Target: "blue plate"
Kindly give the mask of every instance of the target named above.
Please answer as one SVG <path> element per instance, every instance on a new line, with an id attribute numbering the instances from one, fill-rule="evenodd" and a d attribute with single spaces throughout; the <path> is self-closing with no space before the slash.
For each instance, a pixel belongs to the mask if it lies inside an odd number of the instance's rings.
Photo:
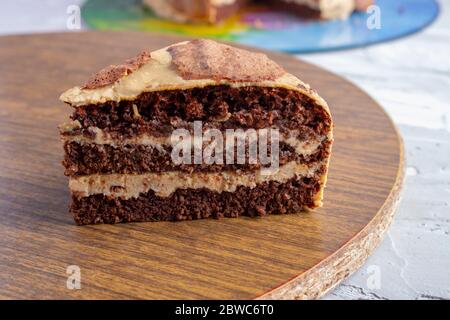
<path id="1" fill-rule="evenodd" d="M 168 21 L 159 18 L 143 5 L 141 0 L 88 0 L 82 7 L 82 17 L 90 27 L 98 29 L 131 30 L 152 31 L 183 34 L 191 36 L 217 38 L 271 50 L 276 50 L 294 53 L 316 52 L 351 48 L 365 46 L 398 38 L 419 31 L 428 25 L 438 16 L 439 10 L 438 3 L 434 0 L 376 0 L 376 4 L 369 8 L 368 12 L 355 12 L 347 20 L 319 21 L 304 20 L 290 14 L 275 12 L 266 7 L 256 6 L 250 6 L 238 14 L 226 20 L 220 25 L 185 24 Z"/>
<path id="2" fill-rule="evenodd" d="M 281 29 L 275 30 L 266 30 L 260 33 L 250 33 L 237 39 L 238 42 L 267 49 L 296 53 L 325 51 L 352 48 L 369 45 L 394 39 L 414 33 L 429 25 L 438 16 L 439 7 L 436 1 L 432 0 L 377 0 L 375 8 L 367 12 L 355 12 L 347 20 L 321 21 L 308 22 L 297 19 Z"/>

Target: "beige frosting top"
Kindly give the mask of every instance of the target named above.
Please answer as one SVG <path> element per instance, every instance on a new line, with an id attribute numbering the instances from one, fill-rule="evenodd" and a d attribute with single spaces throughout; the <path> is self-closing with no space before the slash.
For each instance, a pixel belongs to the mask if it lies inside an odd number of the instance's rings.
<path id="1" fill-rule="evenodd" d="M 150 58 L 138 68 L 107 84 L 96 88 L 76 87 L 69 89 L 60 96 L 61 100 L 75 107 L 88 104 L 98 104 L 110 101 L 132 100 L 144 92 L 202 87 L 213 85 L 229 85 L 234 87 L 251 86 L 280 87 L 298 91 L 310 97 L 319 105 L 329 112 L 326 102 L 313 90 L 306 84 L 293 75 L 286 72 L 264 54 L 251 52 L 215 42 L 211 40 L 195 40 L 188 42 L 182 42 L 150 53 Z M 105 68 L 110 72 L 113 66 Z M 123 68 L 123 65 L 115 67 Z"/>

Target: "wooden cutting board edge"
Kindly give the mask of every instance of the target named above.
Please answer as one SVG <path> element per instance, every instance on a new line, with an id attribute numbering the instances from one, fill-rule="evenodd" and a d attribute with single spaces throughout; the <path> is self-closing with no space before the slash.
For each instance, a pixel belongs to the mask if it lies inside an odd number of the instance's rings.
<path id="1" fill-rule="evenodd" d="M 393 128 L 395 129 L 399 142 L 400 153 L 399 164 L 396 180 L 387 199 L 384 204 L 370 222 L 359 232 L 339 249 L 330 256 L 308 270 L 273 289 L 255 298 L 260 300 L 281 299 L 288 299 L 302 300 L 317 299 L 323 296 L 338 285 L 356 271 L 362 267 L 366 260 L 374 251 L 382 241 L 385 233 L 389 228 L 396 212 L 401 198 L 401 193 L 405 176 L 404 153 L 404 144 L 398 129 L 391 120 Z"/>

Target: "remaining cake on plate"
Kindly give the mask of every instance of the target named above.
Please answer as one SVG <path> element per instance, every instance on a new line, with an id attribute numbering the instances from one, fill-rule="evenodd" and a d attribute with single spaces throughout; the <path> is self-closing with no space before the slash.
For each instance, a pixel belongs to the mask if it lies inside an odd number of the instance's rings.
<path id="1" fill-rule="evenodd" d="M 243 7 L 252 3 L 250 0 L 143 0 L 145 4 L 153 10 L 158 16 L 179 22 L 196 22 L 217 23 L 237 12 Z M 298 15 L 305 18 L 314 19 L 345 19 L 355 10 L 365 10 L 375 0 L 264 0 L 257 3 L 264 3 L 274 10 L 284 10 Z"/>
<path id="2" fill-rule="evenodd" d="M 327 104 L 314 90 L 261 53 L 255 53 L 207 40 L 195 40 L 175 44 L 153 52 L 146 51 L 120 65 L 112 65 L 96 73 L 81 87 L 75 87 L 63 93 L 61 99 L 73 108 L 72 121 L 59 126 L 64 145 L 65 155 L 63 163 L 72 195 L 70 210 L 77 224 L 196 219 L 212 217 L 262 216 L 268 214 L 296 213 L 302 209 L 321 207 L 332 142 L 332 120 Z"/>

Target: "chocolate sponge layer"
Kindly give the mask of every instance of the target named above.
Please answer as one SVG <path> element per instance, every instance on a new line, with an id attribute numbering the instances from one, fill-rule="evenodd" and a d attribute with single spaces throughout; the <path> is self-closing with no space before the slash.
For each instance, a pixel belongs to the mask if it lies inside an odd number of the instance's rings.
<path id="1" fill-rule="evenodd" d="M 65 156 L 63 162 L 66 176 L 97 174 L 122 173 L 134 173 L 138 174 L 148 172 L 183 171 L 187 173 L 194 172 L 216 172 L 234 170 L 241 170 L 245 171 L 258 170 L 262 166 L 258 159 L 258 163 L 249 165 L 248 160 L 243 164 L 226 164 L 224 158 L 224 164 L 214 164 L 210 165 L 202 164 L 182 164 L 178 165 L 174 164 L 171 158 L 171 146 L 167 146 L 162 150 L 151 146 L 141 145 L 124 145 L 119 147 L 108 145 L 86 144 L 80 144 L 76 142 L 67 142 L 64 144 Z M 308 164 L 323 160 L 329 156 L 331 141 L 325 141 L 316 152 L 307 156 L 297 154 L 293 148 L 284 142 L 280 142 L 279 147 L 279 165 L 281 166 L 290 161 L 296 161 L 297 163 Z M 246 149 L 247 153 L 246 159 L 248 159 L 248 149 Z M 267 152 L 270 154 L 270 147 Z M 270 166 L 269 162 L 266 166 Z"/>
<path id="2" fill-rule="evenodd" d="M 314 200 L 315 196 L 320 189 L 320 177 L 324 172 L 324 166 L 313 178 L 299 178 L 295 177 L 284 183 L 272 181 L 260 184 L 253 188 L 239 186 L 235 192 L 224 192 L 220 193 L 205 189 L 179 189 L 168 197 L 157 197 L 152 190 L 135 198 L 124 200 L 117 198 L 111 199 L 99 194 L 81 198 L 73 196 L 70 211 L 73 215 L 76 223 L 80 225 L 90 224 L 153 221 L 176 221 L 209 218 L 248 216 L 261 216 L 269 214 L 282 214 L 295 213 L 307 208 L 315 208 Z"/>
<path id="3" fill-rule="evenodd" d="M 81 123 L 81 128 L 71 134 L 83 134 L 89 136 L 89 127 L 97 127 L 119 138 L 124 137 L 130 137 L 145 133 L 157 136 L 168 136 L 176 128 L 189 128 L 188 122 L 201 121 L 210 128 L 225 129 L 249 128 L 258 129 L 276 126 L 282 131 L 299 130 L 304 138 L 326 135 L 331 128 L 331 119 L 328 113 L 307 96 L 299 92 L 282 88 L 261 87 L 255 86 L 236 88 L 224 85 L 182 90 L 169 90 L 143 93 L 133 101 L 108 102 L 103 104 L 77 106 L 71 118 Z"/>

